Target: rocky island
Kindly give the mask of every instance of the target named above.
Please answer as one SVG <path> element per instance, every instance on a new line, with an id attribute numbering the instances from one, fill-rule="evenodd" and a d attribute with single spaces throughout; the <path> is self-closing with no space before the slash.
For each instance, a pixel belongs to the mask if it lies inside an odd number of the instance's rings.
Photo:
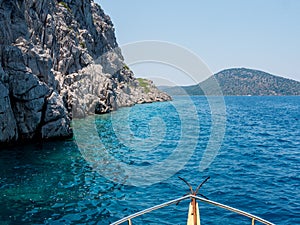
<path id="1" fill-rule="evenodd" d="M 166 92 L 171 95 L 215 95 L 218 91 L 215 86 L 211 86 L 211 83 L 217 82 L 221 91 L 224 96 L 294 96 L 300 96 L 300 82 L 295 80 L 289 79 L 282 77 L 273 75 L 263 71 L 245 68 L 232 68 L 223 70 L 213 75 L 199 84 L 187 86 L 161 86 L 160 89 Z M 210 90 L 206 93 L 203 92 L 203 86 L 206 90 Z"/>
<path id="2" fill-rule="evenodd" d="M 56 0 L 0 0 L 0 144 L 37 139 L 64 138 L 72 136 L 71 122 L 72 118 L 77 117 L 81 118 L 94 113 L 107 113 L 120 107 L 131 106 L 140 103 L 171 100 L 169 96 L 156 88 L 151 81 L 143 79 L 136 79 L 133 73 L 125 63 L 122 54 L 115 37 L 113 24 L 109 16 L 105 14 L 99 5 L 90 0 L 66 0 L 62 1 Z"/>

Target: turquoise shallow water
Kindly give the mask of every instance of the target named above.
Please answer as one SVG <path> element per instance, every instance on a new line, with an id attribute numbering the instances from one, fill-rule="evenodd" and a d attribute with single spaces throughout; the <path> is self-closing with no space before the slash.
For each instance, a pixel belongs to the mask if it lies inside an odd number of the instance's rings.
<path id="1" fill-rule="evenodd" d="M 212 177 L 201 189 L 201 193 L 210 199 L 250 212 L 277 224 L 300 224 L 300 97 L 225 97 L 226 109 L 226 131 L 220 149 L 209 167 L 202 171 L 199 170 L 199 164 L 213 132 L 212 127 L 214 119 L 210 114 L 211 108 L 204 97 L 192 97 L 192 103 L 187 97 L 175 97 L 174 103 L 159 103 L 140 105 L 129 108 L 124 108 L 111 114 L 93 117 L 77 121 L 74 125 L 77 134 L 75 140 L 60 142 L 36 143 L 31 145 L 0 149 L 0 224 L 108 224 L 134 212 L 183 195 L 188 191 L 187 187 L 177 176 L 183 177 L 195 186 L 208 176 Z M 135 220 L 133 224 L 186 224 L 187 202 L 182 202 L 178 205 L 170 207 Z M 202 224 L 250 224 L 249 220 L 200 203 Z M 149 173 L 154 166 L 170 158 L 181 145 L 184 147 L 191 146 L 192 151 L 188 149 L 177 157 L 174 163 Z M 135 170 L 128 172 L 124 165 L 132 166 Z M 193 114 L 194 106 L 197 110 L 196 118 Z"/>

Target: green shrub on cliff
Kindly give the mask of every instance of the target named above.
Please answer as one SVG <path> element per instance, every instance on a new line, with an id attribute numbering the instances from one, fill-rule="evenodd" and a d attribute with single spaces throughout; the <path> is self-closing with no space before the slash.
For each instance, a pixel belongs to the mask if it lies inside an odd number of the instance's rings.
<path id="1" fill-rule="evenodd" d="M 148 80 L 141 78 L 137 78 L 138 82 L 139 82 L 139 86 L 143 88 L 144 88 L 145 92 L 145 93 L 149 93 L 150 92 Z"/>
<path id="2" fill-rule="evenodd" d="M 58 4 L 62 6 L 68 10 L 70 12 L 71 12 L 71 8 L 67 5 L 68 4 L 62 1 L 61 0 Z"/>

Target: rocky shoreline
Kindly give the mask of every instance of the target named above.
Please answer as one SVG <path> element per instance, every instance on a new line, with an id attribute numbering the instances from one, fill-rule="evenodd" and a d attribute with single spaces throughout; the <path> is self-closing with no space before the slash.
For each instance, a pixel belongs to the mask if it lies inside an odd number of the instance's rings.
<path id="1" fill-rule="evenodd" d="M 93 113 L 106 113 L 125 106 L 131 106 L 135 104 L 171 100 L 170 96 L 158 90 L 151 81 L 145 80 L 141 81 L 135 78 L 133 73 L 125 63 L 115 37 L 113 24 L 110 19 L 97 4 L 90 0 L 26 0 L 22 1 L 14 0 L 8 1 L 0 0 L 0 144 L 13 143 L 38 139 L 67 138 L 72 136 L 71 119 L 77 117 L 81 118 Z"/>

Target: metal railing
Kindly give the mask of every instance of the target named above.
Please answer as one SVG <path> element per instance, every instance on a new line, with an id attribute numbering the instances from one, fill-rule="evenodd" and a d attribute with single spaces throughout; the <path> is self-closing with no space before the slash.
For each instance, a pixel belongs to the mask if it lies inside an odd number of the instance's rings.
<path id="1" fill-rule="evenodd" d="M 259 217 L 241 210 L 232 207 L 213 201 L 200 197 L 193 195 L 189 195 L 169 201 L 155 206 L 138 212 L 130 215 L 119 220 L 111 224 L 112 225 L 117 225 L 121 224 L 127 221 L 129 225 L 132 225 L 132 219 L 161 208 L 163 208 L 170 205 L 178 203 L 178 202 L 186 199 L 190 199 L 194 198 L 202 202 L 213 205 L 217 207 L 222 208 L 227 210 L 241 215 L 250 218 L 252 223 L 250 224 L 254 225 L 256 221 L 257 221 L 263 224 L 270 225 L 276 225 L 272 223 Z"/>

